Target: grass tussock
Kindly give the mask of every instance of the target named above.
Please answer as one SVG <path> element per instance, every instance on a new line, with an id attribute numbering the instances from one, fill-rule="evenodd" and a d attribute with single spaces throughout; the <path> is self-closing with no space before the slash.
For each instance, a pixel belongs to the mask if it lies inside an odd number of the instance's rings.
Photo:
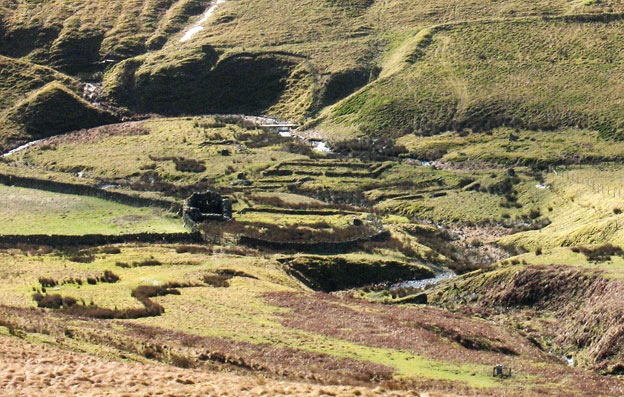
<path id="1" fill-rule="evenodd" d="M 131 296 L 138 300 L 144 306 L 141 308 L 133 308 L 122 310 L 105 308 L 92 304 L 88 305 L 84 304 L 79 304 L 75 298 L 58 294 L 46 295 L 36 292 L 32 297 L 37 303 L 38 307 L 59 310 L 63 313 L 70 315 L 81 317 L 103 319 L 133 319 L 158 316 L 162 314 L 165 310 L 163 306 L 151 300 L 150 298 L 168 295 L 180 295 L 180 291 L 174 288 L 169 288 L 165 286 L 147 286 L 143 285 L 135 288 L 131 293 Z"/>
<path id="2" fill-rule="evenodd" d="M 572 251 L 578 253 L 582 253 L 589 261 L 594 262 L 606 262 L 611 260 L 613 256 L 624 257 L 624 251 L 621 247 L 615 246 L 612 244 L 608 243 L 603 245 L 592 247 L 577 246 L 572 248 Z"/>
<path id="3" fill-rule="evenodd" d="M 206 284 L 213 287 L 218 288 L 226 288 L 230 286 L 228 280 L 232 278 L 232 275 L 222 274 L 207 274 L 202 277 L 202 281 Z"/>
<path id="4" fill-rule="evenodd" d="M 176 247 L 176 253 L 181 254 L 185 253 L 196 254 L 205 254 L 209 255 L 213 253 L 212 248 L 203 246 L 183 245 L 179 245 L 181 246 Z"/>
<path id="5" fill-rule="evenodd" d="M 207 168 L 203 162 L 198 160 L 181 157 L 160 157 L 149 155 L 150 160 L 157 162 L 168 161 L 172 161 L 175 165 L 175 169 L 180 172 L 197 173 L 201 173 L 205 172 Z M 147 167 L 144 169 L 153 169 L 156 167 Z"/>
<path id="6" fill-rule="evenodd" d="M 123 268 L 144 267 L 153 267 L 162 266 L 164 265 L 161 261 L 153 259 L 149 259 L 141 261 L 136 261 L 131 263 L 121 262 L 116 262 L 116 266 Z"/>
<path id="7" fill-rule="evenodd" d="M 48 277 L 40 277 L 38 281 L 42 288 L 50 288 L 63 285 L 67 285 L 71 284 L 80 285 L 87 284 L 91 285 L 95 285 L 99 283 L 109 283 L 113 284 L 119 281 L 120 277 L 111 271 L 106 269 L 101 275 L 88 277 L 84 280 L 80 278 L 76 277 L 64 278 L 66 279 L 58 280 Z"/>

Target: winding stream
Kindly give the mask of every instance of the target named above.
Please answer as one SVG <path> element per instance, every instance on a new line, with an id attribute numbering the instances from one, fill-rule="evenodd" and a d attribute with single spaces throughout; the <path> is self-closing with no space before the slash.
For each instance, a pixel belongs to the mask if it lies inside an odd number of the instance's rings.
<path id="1" fill-rule="evenodd" d="M 443 281 L 449 280 L 458 277 L 456 273 L 450 270 L 446 270 L 432 278 L 425 279 L 419 280 L 413 280 L 400 283 L 392 287 L 392 289 L 403 288 L 424 288 L 431 285 L 435 285 Z"/>
<path id="2" fill-rule="evenodd" d="M 204 29 L 203 25 L 214 13 L 217 7 L 222 4 L 226 2 L 226 0 L 217 0 L 210 5 L 207 9 L 200 20 L 195 23 L 189 30 L 187 30 L 180 40 L 180 42 L 185 42 L 193 38 L 194 35 Z"/>
<path id="3" fill-rule="evenodd" d="M 31 146 L 43 141 L 44 140 L 48 138 L 46 138 L 38 140 L 29 142 L 25 144 L 15 148 L 1 155 L 4 158 L 26 149 Z"/>

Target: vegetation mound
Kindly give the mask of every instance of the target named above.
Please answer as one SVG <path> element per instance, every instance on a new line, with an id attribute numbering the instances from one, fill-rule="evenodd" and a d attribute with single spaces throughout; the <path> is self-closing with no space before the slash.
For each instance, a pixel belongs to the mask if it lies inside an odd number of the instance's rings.
<path id="1" fill-rule="evenodd" d="M 9 108 L 25 96 L 51 82 L 59 82 L 71 90 L 77 93 L 80 88 L 80 83 L 76 80 L 53 69 L 23 61 L 0 56 L 0 112 Z"/>
<path id="2" fill-rule="evenodd" d="M 68 76 L 47 67 L 37 65 L 21 60 L 17 60 L 0 56 L 0 150 L 4 152 L 10 148 L 25 142 L 29 138 L 21 126 L 6 117 L 7 115 L 16 104 L 23 102 L 36 91 L 51 83 L 60 83 L 69 91 L 76 93 L 80 92 L 81 88 L 80 82 Z"/>
<path id="3" fill-rule="evenodd" d="M 93 106 L 59 83 L 53 82 L 43 87 L 32 94 L 9 110 L 6 118 L 22 127 L 25 132 L 33 139 L 42 138 L 84 128 L 90 128 L 104 124 L 109 124 L 118 120 L 114 115 Z"/>
<path id="4" fill-rule="evenodd" d="M 276 103 L 286 88 L 286 82 L 297 62 L 295 58 L 275 53 L 239 53 L 220 56 L 211 46 L 204 46 L 199 49 L 191 51 L 183 51 L 173 54 L 159 53 L 122 62 L 109 73 L 105 81 L 105 94 L 134 109 L 146 112 L 156 112 L 169 115 L 184 114 L 243 112 L 252 114 L 264 112 Z"/>
<path id="5" fill-rule="evenodd" d="M 574 356 L 578 364 L 609 373 L 619 373 L 624 364 L 624 351 L 621 346 L 624 341 L 623 304 L 624 285 L 621 280 L 607 277 L 599 270 L 589 270 L 576 267 L 559 265 L 537 266 L 508 266 L 494 271 L 469 275 L 447 287 L 430 295 L 435 302 L 450 305 L 458 304 L 469 305 L 472 311 L 487 316 L 504 314 L 508 321 L 516 324 L 533 340 L 544 349 L 549 346 L 556 350 Z"/>

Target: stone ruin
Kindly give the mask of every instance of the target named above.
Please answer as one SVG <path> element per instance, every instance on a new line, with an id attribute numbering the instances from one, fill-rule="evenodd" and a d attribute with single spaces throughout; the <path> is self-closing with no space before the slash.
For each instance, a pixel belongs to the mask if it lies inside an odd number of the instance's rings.
<path id="1" fill-rule="evenodd" d="M 184 202 L 183 213 L 183 219 L 187 222 L 194 224 L 200 223 L 206 221 L 223 221 L 232 219 L 232 201 L 228 198 L 224 198 L 218 193 L 209 190 L 203 193 L 195 192 Z"/>

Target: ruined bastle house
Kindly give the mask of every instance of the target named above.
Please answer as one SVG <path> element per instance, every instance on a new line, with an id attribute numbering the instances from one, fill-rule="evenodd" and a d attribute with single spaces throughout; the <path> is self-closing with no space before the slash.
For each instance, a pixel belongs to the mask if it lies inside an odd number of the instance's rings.
<path id="1" fill-rule="evenodd" d="M 188 223 L 194 224 L 206 221 L 223 221 L 232 219 L 232 203 L 230 199 L 222 197 L 221 194 L 209 190 L 202 193 L 197 192 L 192 194 L 184 203 L 183 214 L 183 219 Z"/>

